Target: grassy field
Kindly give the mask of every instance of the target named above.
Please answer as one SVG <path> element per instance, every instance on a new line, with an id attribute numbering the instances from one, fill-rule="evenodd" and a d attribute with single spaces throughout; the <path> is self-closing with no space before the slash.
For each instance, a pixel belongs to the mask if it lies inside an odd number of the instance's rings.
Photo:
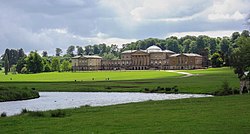
<path id="1" fill-rule="evenodd" d="M 239 81 L 237 77 L 230 68 L 210 68 L 212 69 L 200 70 L 180 70 L 183 72 L 187 72 L 199 75 L 188 77 L 181 77 L 185 75 L 174 72 L 158 71 L 109 71 L 87 72 L 78 72 L 74 73 L 70 72 L 62 73 L 55 72 L 51 73 L 29 74 L 24 74 L 12 75 L 12 74 L 5 76 L 2 72 L 0 79 L 0 84 L 6 86 L 10 85 L 19 87 L 23 87 L 34 88 L 40 91 L 102 91 L 111 92 L 109 91 L 124 92 L 137 92 L 144 91 L 145 88 L 153 89 L 159 87 L 169 87 L 178 86 L 179 92 L 188 93 L 211 93 L 220 89 L 223 81 L 228 81 L 231 87 L 235 88 L 239 88 Z M 105 79 L 109 78 L 109 80 Z"/>
<path id="2" fill-rule="evenodd" d="M 103 81 L 107 80 L 108 77 L 110 81 L 111 80 L 131 80 L 150 79 L 154 79 L 168 77 L 181 76 L 181 74 L 165 72 L 166 71 L 97 71 L 89 72 L 91 71 L 88 71 L 84 72 L 51 72 L 47 73 L 29 74 L 20 74 L 16 75 L 14 74 L 4 75 L 4 73 L 1 73 L 0 81 L 3 82 L 54 82 L 72 82 L 76 80 L 77 81 L 93 81 L 93 77 L 95 81 Z"/>
<path id="3" fill-rule="evenodd" d="M 160 133 L 164 134 L 167 133 L 203 133 L 216 133 L 220 134 L 223 133 L 242 134 L 249 133 L 250 129 L 249 123 L 250 111 L 250 95 L 236 95 L 234 96 L 229 96 L 206 98 L 197 98 L 177 100 L 157 101 L 152 101 L 101 107 L 84 107 L 77 109 L 69 109 L 65 110 L 67 116 L 59 118 L 50 117 L 50 111 L 45 112 L 45 117 L 37 117 L 26 114 L 14 117 L 0 118 L 0 134 L 19 133 L 83 133 L 101 134 L 110 133 L 123 133 L 129 134 L 134 133 L 136 134 L 141 133 L 145 134 Z"/>

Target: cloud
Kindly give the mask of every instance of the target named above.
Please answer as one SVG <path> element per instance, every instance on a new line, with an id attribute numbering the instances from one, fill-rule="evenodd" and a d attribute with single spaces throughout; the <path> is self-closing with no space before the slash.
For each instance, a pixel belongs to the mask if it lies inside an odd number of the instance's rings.
<path id="1" fill-rule="evenodd" d="M 0 10 L 0 45 L 0 54 L 7 48 L 24 48 L 25 51 L 36 50 L 47 50 L 51 53 L 54 53 L 54 48 L 59 47 L 65 50 L 70 44 L 79 45 L 88 45 L 100 43 L 115 44 L 121 44 L 133 41 L 137 39 L 143 39 L 151 37 L 158 38 L 164 38 L 168 35 L 174 34 L 193 34 L 197 32 L 213 33 L 216 30 L 219 36 L 226 34 L 218 31 L 241 31 L 246 28 L 244 22 L 246 15 L 250 13 L 248 6 L 250 2 L 249 0 L 201 0 L 197 1 L 177 0 L 89 0 L 74 0 L 70 1 L 66 0 L 26 0 L 24 1 L 16 0 L 1 1 Z"/>
<path id="2" fill-rule="evenodd" d="M 212 37 L 222 37 L 226 36 L 229 37 L 231 36 L 233 32 L 241 32 L 236 30 L 232 30 L 232 31 L 230 30 L 226 31 L 206 31 L 198 32 L 196 31 L 182 32 L 171 33 L 166 36 L 166 38 L 171 36 L 182 37 L 187 36 L 185 35 L 197 36 L 202 35 L 206 35 Z"/>
<path id="3" fill-rule="evenodd" d="M 238 11 L 237 11 L 233 14 L 217 14 L 219 13 L 215 14 L 210 14 L 208 15 L 208 19 L 213 21 L 216 20 L 220 21 L 221 20 L 243 20 L 247 15 L 248 14 L 243 14 Z"/>
<path id="4" fill-rule="evenodd" d="M 233 20 L 235 21 L 240 20 L 244 20 L 247 15 L 250 11 L 248 7 L 249 4 L 250 6 L 250 1 L 246 0 L 217 0 L 219 1 L 214 1 L 214 5 L 207 9 L 208 15 L 208 20 L 215 21 L 227 21 Z"/>
<path id="5" fill-rule="evenodd" d="M 140 7 L 138 7 L 134 9 L 130 12 L 132 16 L 136 19 L 163 19 L 180 18 L 186 16 L 192 16 L 192 15 L 197 13 L 203 11 L 205 7 L 206 7 L 213 3 L 212 2 L 204 0 L 194 1 L 174 0 L 167 0 L 169 1 L 161 0 L 153 0 L 155 1 L 149 0 L 145 0 Z M 195 6 L 195 5 L 199 5 L 200 6 Z"/>

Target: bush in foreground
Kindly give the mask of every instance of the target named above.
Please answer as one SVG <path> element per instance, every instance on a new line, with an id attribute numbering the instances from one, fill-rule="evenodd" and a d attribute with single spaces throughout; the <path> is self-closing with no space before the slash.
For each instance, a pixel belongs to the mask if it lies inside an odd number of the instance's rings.
<path id="1" fill-rule="evenodd" d="M 65 117 L 66 116 L 66 112 L 62 110 L 58 109 L 60 110 L 52 111 L 51 113 L 51 117 Z"/>
<path id="2" fill-rule="evenodd" d="M 220 90 L 214 92 L 213 94 L 217 96 L 223 96 L 228 95 L 239 94 L 239 90 L 238 89 L 234 89 L 231 87 L 230 86 L 228 82 L 229 81 L 223 81 L 222 85 Z"/>
<path id="3" fill-rule="evenodd" d="M 41 111 L 28 111 L 29 116 L 36 117 L 45 117 L 45 113 Z"/>

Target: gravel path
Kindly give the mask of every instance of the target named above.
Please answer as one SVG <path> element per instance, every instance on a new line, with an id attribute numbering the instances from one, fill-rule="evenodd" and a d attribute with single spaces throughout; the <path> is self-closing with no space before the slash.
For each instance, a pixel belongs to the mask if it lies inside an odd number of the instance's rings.
<path id="1" fill-rule="evenodd" d="M 200 74 L 193 74 L 186 72 L 180 72 L 176 70 L 167 70 L 167 72 L 173 72 L 181 74 L 182 74 L 186 75 L 181 77 L 181 78 L 186 77 L 196 76 Z"/>

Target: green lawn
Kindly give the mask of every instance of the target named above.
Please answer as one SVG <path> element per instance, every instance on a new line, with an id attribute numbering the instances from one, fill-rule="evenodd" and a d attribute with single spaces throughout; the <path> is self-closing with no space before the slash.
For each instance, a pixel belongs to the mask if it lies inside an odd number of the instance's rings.
<path id="1" fill-rule="evenodd" d="M 84 107 L 77 109 L 66 109 L 66 117 L 54 118 L 49 116 L 50 111 L 46 112 L 46 117 L 33 117 L 26 114 L 19 116 L 3 118 L 0 118 L 0 134 L 19 133 L 52 133 L 91 133 L 95 134 L 100 133 L 100 134 L 111 133 L 124 133 L 129 134 L 133 133 L 137 134 L 140 133 L 144 134 L 161 133 L 163 134 L 168 133 L 195 133 L 200 134 L 209 133 L 245 134 L 250 132 L 249 120 L 250 114 L 250 95 L 238 95 L 234 96 L 230 96 L 206 98 L 197 98 L 177 100 L 156 101 L 152 101 L 101 107 Z"/>
<path id="2" fill-rule="evenodd" d="M 211 93 L 220 89 L 223 81 L 228 81 L 231 87 L 235 88 L 239 88 L 239 81 L 237 77 L 230 68 L 210 68 L 212 69 L 200 70 L 179 70 L 183 72 L 188 72 L 194 74 L 198 74 L 197 76 L 187 77 L 181 77 L 184 75 L 173 72 L 159 71 L 107 71 L 85 72 L 78 72 L 74 73 L 70 72 L 64 73 L 53 72 L 51 73 L 29 74 L 24 74 L 12 75 L 12 74 L 5 76 L 2 72 L 0 79 L 0 84 L 6 86 L 13 86 L 22 87 L 35 88 L 40 91 L 99 91 L 103 91 L 110 92 L 108 91 L 127 92 L 137 92 L 144 91 L 145 88 L 153 89 L 159 86 L 162 87 L 169 87 L 178 86 L 179 91 L 185 93 Z M 111 80 L 104 80 L 108 78 Z M 73 81 L 77 79 L 77 82 Z"/>
<path id="3" fill-rule="evenodd" d="M 163 71 L 92 71 L 93 72 L 89 71 L 85 72 L 51 72 L 47 73 L 29 74 L 19 74 L 15 75 L 15 74 L 4 75 L 4 73 L 0 73 L 0 81 L 3 82 L 66 82 L 78 80 L 76 81 L 91 81 L 94 77 L 94 81 L 104 81 L 108 78 L 111 80 L 129 80 L 150 79 L 154 79 L 166 77 L 182 76 L 179 74 L 175 73 L 171 73 Z"/>

